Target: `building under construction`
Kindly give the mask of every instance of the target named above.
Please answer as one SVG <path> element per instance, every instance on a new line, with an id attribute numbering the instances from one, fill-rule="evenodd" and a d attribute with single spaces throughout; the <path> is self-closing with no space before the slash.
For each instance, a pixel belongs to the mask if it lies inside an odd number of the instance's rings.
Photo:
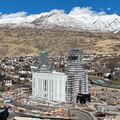
<path id="1" fill-rule="evenodd" d="M 66 101 L 69 103 L 78 103 L 78 102 L 82 103 L 86 103 L 88 100 L 90 103 L 90 96 L 88 88 L 88 75 L 86 71 L 84 70 L 82 62 L 83 56 L 83 51 L 81 49 L 77 48 L 72 48 L 69 52 L 68 61 L 66 73 L 68 77 L 68 78 L 66 86 Z"/>
<path id="2" fill-rule="evenodd" d="M 50 67 L 48 59 L 48 53 L 45 51 L 41 51 L 40 55 L 39 62 L 36 67 L 37 67 L 37 68 L 33 70 L 32 77 L 32 95 L 36 98 L 43 98 L 41 99 L 46 100 L 59 101 L 66 102 L 66 91 L 65 91 L 67 79 L 67 75 L 64 74 L 66 73 L 61 72 L 57 72 L 53 70 L 50 69 Z"/>
<path id="3" fill-rule="evenodd" d="M 72 48 L 69 52 L 67 63 L 66 71 L 66 75 L 64 72 L 57 72 L 51 69 L 48 60 L 48 54 L 46 51 L 42 51 L 40 54 L 39 62 L 36 67 L 38 68 L 34 70 L 33 69 L 32 80 L 32 93 L 34 97 L 39 98 L 39 97 L 44 99 L 58 101 L 63 101 L 69 103 L 75 103 L 79 102 L 82 103 L 86 103 L 86 101 L 90 101 L 90 96 L 88 88 L 88 75 L 84 68 L 83 67 L 82 61 L 83 59 L 83 52 L 81 49 L 77 48 Z"/>

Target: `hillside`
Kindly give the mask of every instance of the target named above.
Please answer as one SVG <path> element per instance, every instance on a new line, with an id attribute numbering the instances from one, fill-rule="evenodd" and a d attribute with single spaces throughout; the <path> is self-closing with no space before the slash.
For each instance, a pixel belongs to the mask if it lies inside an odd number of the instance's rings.
<path id="1" fill-rule="evenodd" d="M 104 53 L 115 52 L 120 53 L 120 36 L 119 34 L 107 33 L 103 33 L 91 32 L 93 33 L 87 32 L 83 32 L 85 31 L 79 32 L 66 31 L 58 30 L 43 30 L 35 28 L 13 28 L 15 29 L 7 28 L 2 28 L 1 26 L 0 31 L 0 57 L 11 56 L 16 56 L 33 55 L 37 55 L 42 48 L 46 49 L 52 55 L 57 55 L 61 52 L 65 54 L 66 54 L 70 47 L 75 46 L 75 41 L 77 41 L 77 46 L 81 47 L 85 52 L 90 53 Z"/>

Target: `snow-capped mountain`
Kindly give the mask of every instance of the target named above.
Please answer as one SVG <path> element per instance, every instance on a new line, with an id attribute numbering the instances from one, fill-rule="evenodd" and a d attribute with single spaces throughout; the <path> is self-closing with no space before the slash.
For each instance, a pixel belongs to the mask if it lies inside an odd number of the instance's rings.
<path id="1" fill-rule="evenodd" d="M 116 15 L 117 14 L 108 15 L 104 13 L 96 13 L 92 11 L 88 8 L 77 8 L 79 7 L 75 8 L 69 13 L 67 14 L 63 12 L 65 11 L 59 10 L 53 10 L 49 12 L 41 13 L 42 14 L 27 15 L 27 13 L 23 12 L 18 13 L 14 14 L 4 15 L 0 15 L 0 26 L 4 26 L 19 27 L 31 27 L 40 28 L 51 29 L 64 28 L 68 30 L 84 30 L 93 31 L 112 32 L 116 33 L 120 31 L 120 16 Z"/>

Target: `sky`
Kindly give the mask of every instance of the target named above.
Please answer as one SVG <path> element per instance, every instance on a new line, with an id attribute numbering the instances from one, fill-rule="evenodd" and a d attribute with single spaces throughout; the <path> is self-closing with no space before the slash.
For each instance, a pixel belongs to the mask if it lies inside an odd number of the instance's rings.
<path id="1" fill-rule="evenodd" d="M 3 14 L 7 14 L 20 12 L 24 11 L 28 13 L 29 14 L 35 14 L 43 12 L 47 12 L 52 10 L 54 9 L 63 10 L 67 13 L 69 13 L 74 7 L 78 7 L 82 8 L 89 7 L 94 11 L 99 12 L 103 11 L 108 14 L 112 14 L 116 13 L 116 14 L 120 15 L 120 0 L 0 0 L 0 13 Z"/>

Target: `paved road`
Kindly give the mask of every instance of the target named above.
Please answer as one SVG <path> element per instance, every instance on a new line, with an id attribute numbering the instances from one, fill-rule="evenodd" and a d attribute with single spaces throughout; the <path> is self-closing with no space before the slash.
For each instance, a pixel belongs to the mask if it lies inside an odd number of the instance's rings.
<path id="1" fill-rule="evenodd" d="M 70 110 L 70 113 L 74 114 L 78 119 L 76 120 L 93 120 L 92 117 L 90 117 L 87 113 L 83 112 L 78 109 L 74 110 Z"/>
<path id="2" fill-rule="evenodd" d="M 70 110 L 70 114 L 74 114 L 78 119 L 76 120 L 93 120 L 89 115 L 84 112 L 83 112 L 79 110 Z M 16 113 L 10 112 L 10 115 L 8 120 L 11 118 L 13 118 L 15 116 L 21 116 L 21 115 Z M 42 120 L 41 118 L 40 120 Z M 58 120 L 57 118 L 56 120 Z M 23 116 L 24 116 L 24 115 L 23 114 Z M 55 120 L 55 119 L 54 118 L 54 120 Z"/>

